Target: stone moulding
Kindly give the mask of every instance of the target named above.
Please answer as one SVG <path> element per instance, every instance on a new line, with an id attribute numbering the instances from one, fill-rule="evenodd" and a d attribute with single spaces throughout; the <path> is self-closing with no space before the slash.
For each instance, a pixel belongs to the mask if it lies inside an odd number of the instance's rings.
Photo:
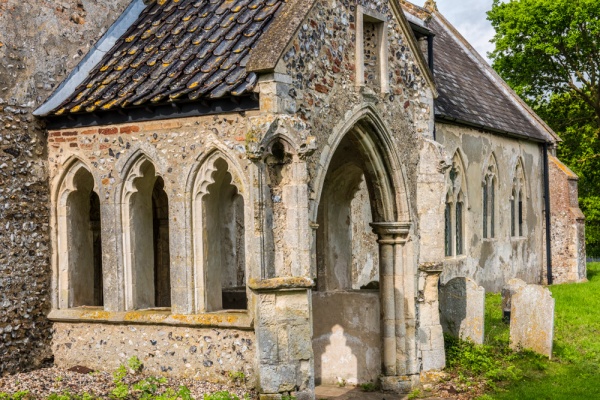
<path id="1" fill-rule="evenodd" d="M 253 290 L 259 292 L 286 290 L 310 289 L 315 286 L 314 280 L 306 277 L 283 277 L 281 278 L 275 278 L 262 280 L 250 279 L 248 286 Z"/>
<path id="2" fill-rule="evenodd" d="M 183 314 L 173 314 L 168 310 L 138 310 L 122 312 L 118 312 L 106 311 L 100 308 L 93 308 L 84 308 L 53 310 L 48 314 L 48 319 L 54 322 L 81 323 L 137 324 L 144 325 L 161 325 L 174 326 L 227 328 L 245 330 L 253 330 L 254 326 L 253 318 L 246 311 L 234 312 L 221 312 L 185 315 Z"/>

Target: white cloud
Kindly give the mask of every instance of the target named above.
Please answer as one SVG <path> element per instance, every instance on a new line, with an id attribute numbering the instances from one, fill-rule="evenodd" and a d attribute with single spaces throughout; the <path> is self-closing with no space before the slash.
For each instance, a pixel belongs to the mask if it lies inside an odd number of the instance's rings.
<path id="1" fill-rule="evenodd" d="M 492 6 L 492 0 L 436 0 L 439 10 L 484 58 L 490 62 L 487 56 L 487 52 L 493 51 L 494 46 L 490 41 L 496 33 L 487 18 L 486 12 L 490 10 Z"/>

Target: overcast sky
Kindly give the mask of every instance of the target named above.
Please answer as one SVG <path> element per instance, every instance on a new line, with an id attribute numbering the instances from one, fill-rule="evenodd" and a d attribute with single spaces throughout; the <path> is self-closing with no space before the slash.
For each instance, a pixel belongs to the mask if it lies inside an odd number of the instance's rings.
<path id="1" fill-rule="evenodd" d="M 495 33 L 490 23 L 486 18 L 486 12 L 491 10 L 492 0 L 436 0 L 439 10 L 457 29 L 488 62 L 487 52 L 492 51 L 494 47 L 489 41 Z M 424 0 L 412 0 L 419 5 L 423 5 Z"/>

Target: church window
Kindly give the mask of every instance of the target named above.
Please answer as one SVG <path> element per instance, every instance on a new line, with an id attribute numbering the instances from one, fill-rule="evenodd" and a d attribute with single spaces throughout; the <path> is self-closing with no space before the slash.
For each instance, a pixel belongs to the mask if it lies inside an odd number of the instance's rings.
<path id="1" fill-rule="evenodd" d="M 245 241 L 244 199 L 240 190 L 240 184 L 227 161 L 219 156 L 215 156 L 206 162 L 200 172 L 203 176 L 196 185 L 194 200 L 194 232 L 196 267 L 196 309 L 200 312 L 237 309 L 247 309 Z"/>
<path id="2" fill-rule="evenodd" d="M 464 223 L 465 198 L 466 182 L 461 159 L 458 153 L 454 157 L 450 170 L 447 175 L 447 185 L 448 189 L 446 198 L 445 215 L 445 257 L 459 256 L 464 254 L 464 236 L 465 228 Z"/>
<path id="3" fill-rule="evenodd" d="M 496 171 L 497 171 L 494 155 L 492 156 L 486 171 L 483 182 L 483 229 L 483 238 L 495 238 L 496 234 L 496 201 L 495 197 L 497 181 Z"/>
<path id="4" fill-rule="evenodd" d="M 100 206 L 99 197 L 95 190 L 94 177 L 82 162 L 76 162 L 65 176 L 61 187 L 57 212 L 58 220 L 59 308 L 67 308 L 85 306 L 103 306 L 103 287 L 102 264 Z"/>
<path id="5" fill-rule="evenodd" d="M 127 309 L 140 309 L 171 306 L 169 234 L 169 203 L 163 179 L 157 175 L 154 165 L 147 159 L 142 157 L 135 163 L 127 181 L 124 196 L 124 241 L 126 260 L 125 272 L 126 302 Z"/>
<path id="6" fill-rule="evenodd" d="M 515 175 L 513 179 L 513 183 L 511 201 L 511 237 L 523 237 L 524 233 L 524 203 L 525 181 L 522 163 L 519 159 L 515 171 Z"/>

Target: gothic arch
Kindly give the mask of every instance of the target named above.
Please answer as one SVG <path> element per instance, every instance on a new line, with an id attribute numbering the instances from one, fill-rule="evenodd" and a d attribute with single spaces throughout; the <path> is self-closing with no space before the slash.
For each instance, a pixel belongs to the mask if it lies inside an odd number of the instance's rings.
<path id="1" fill-rule="evenodd" d="M 492 239 L 497 236 L 498 206 L 496 196 L 498 192 L 498 186 L 500 181 L 499 177 L 497 160 L 493 151 L 485 164 L 482 176 L 483 205 L 482 218 L 483 223 L 482 230 L 484 239 Z"/>
<path id="2" fill-rule="evenodd" d="M 123 179 L 120 201 L 116 203 L 121 205 L 121 221 L 123 240 L 123 259 L 124 263 L 123 278 L 125 306 L 126 310 L 145 308 L 170 306 L 169 218 L 168 192 L 165 188 L 166 184 L 156 167 L 156 163 L 139 149 L 123 165 Z"/>
<path id="3" fill-rule="evenodd" d="M 83 306 L 103 306 L 102 264 L 101 257 L 100 202 L 96 180 L 87 164 L 77 157 L 72 157 L 65 162 L 63 172 L 58 178 L 53 197 L 55 228 L 53 232 L 55 248 L 53 256 L 54 270 L 54 284 L 53 307 L 62 309 Z"/>
<path id="4" fill-rule="evenodd" d="M 355 133 L 362 153 L 368 158 L 371 164 L 370 172 L 380 185 L 377 190 L 377 205 L 381 222 L 396 221 L 409 222 L 411 218 L 411 211 L 406 182 L 406 175 L 398 154 L 390 131 L 373 106 L 368 105 L 359 107 L 353 111 L 352 116 L 334 128 L 327 145 L 321 155 L 319 169 L 314 180 L 314 188 L 317 200 L 311 201 L 309 212 L 313 221 L 316 221 L 325 180 L 332 160 L 342 140 L 347 137 L 349 133 Z"/>
<path id="5" fill-rule="evenodd" d="M 525 225 L 526 221 L 525 215 L 527 207 L 523 205 L 528 197 L 527 184 L 522 159 L 519 155 L 514 170 L 514 174 L 511 187 L 510 208 L 510 217 L 511 237 L 521 237 L 525 236 L 526 229 Z"/>
<path id="6" fill-rule="evenodd" d="M 452 159 L 451 164 L 446 173 L 446 202 L 444 219 L 445 231 L 445 257 L 459 256 L 465 254 L 465 241 L 467 224 L 465 222 L 468 205 L 468 191 L 466 175 L 466 170 L 460 150 L 457 148 Z"/>
<path id="7" fill-rule="evenodd" d="M 246 263 L 248 236 L 246 227 L 251 217 L 244 206 L 250 202 L 241 170 L 235 161 L 219 148 L 215 147 L 195 165 L 188 177 L 188 190 L 193 272 L 190 283 L 193 309 L 197 312 L 214 311 L 225 308 L 246 308 L 246 282 L 247 272 Z M 225 248 L 227 242 L 231 242 L 232 246 Z"/>

